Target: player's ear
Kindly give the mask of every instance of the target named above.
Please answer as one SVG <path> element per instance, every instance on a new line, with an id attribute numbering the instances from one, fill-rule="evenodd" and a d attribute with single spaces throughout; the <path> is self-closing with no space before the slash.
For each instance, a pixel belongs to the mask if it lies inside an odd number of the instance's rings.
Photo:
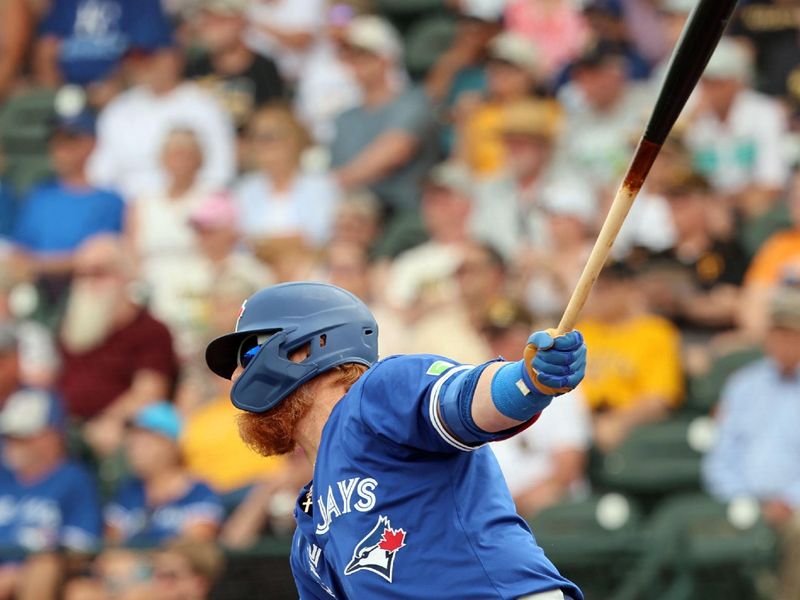
<path id="1" fill-rule="evenodd" d="M 302 346 L 292 351 L 289 356 L 289 360 L 296 363 L 300 363 L 310 356 L 311 350 L 311 343 L 309 342 Z"/>

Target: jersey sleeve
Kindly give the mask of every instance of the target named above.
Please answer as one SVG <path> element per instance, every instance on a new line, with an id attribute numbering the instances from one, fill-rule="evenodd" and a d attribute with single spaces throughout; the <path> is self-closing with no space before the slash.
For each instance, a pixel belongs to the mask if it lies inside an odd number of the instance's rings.
<path id="1" fill-rule="evenodd" d="M 367 431 L 378 439 L 418 450 L 436 453 L 451 453 L 459 451 L 470 451 L 476 448 L 459 440 L 447 430 L 439 414 L 439 395 L 444 383 L 456 374 L 475 368 L 470 365 L 462 365 L 448 359 L 431 355 L 392 356 L 376 364 L 365 376 L 360 391 L 360 418 Z"/>
<path id="2" fill-rule="evenodd" d="M 72 477 L 70 488 L 62 501 L 62 522 L 60 536 L 60 545 L 65 548 L 77 552 L 91 552 L 97 549 L 101 539 L 102 527 L 101 507 L 95 483 L 88 474 L 82 471 L 76 470 Z"/>

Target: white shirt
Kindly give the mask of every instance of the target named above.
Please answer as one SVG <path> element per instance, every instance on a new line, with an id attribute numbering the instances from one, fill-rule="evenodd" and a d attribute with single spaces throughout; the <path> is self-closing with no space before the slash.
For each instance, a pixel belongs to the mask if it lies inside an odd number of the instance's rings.
<path id="1" fill-rule="evenodd" d="M 235 187 L 234 193 L 239 209 L 240 229 L 247 238 L 262 238 L 300 234 L 313 245 L 319 246 L 325 243 L 330 235 L 336 207 L 339 197 L 339 190 L 332 178 L 324 174 L 310 173 L 299 173 L 292 183 L 291 189 L 283 193 L 276 193 L 269 179 L 261 173 L 251 173 L 243 177 Z"/>
<path id="2" fill-rule="evenodd" d="M 283 76 L 291 81 L 296 80 L 303 69 L 306 58 L 313 49 L 315 42 L 307 50 L 295 50 L 285 46 L 259 28 L 258 25 L 267 25 L 277 29 L 296 33 L 306 32 L 316 36 L 323 27 L 326 13 L 325 0 L 253 0 L 247 14 L 251 25 L 245 36 L 245 43 L 256 52 L 274 59 Z"/>
<path id="3" fill-rule="evenodd" d="M 328 43 L 322 43 L 309 57 L 304 68 L 299 74 L 294 105 L 296 111 L 318 142 L 324 145 L 330 145 L 335 135 L 335 118 L 344 111 L 360 105 L 362 96 L 360 89 L 349 70 L 338 57 L 332 45 Z"/>
<path id="4" fill-rule="evenodd" d="M 136 87 L 121 94 L 104 109 L 98 120 L 98 144 L 89 164 L 89 175 L 93 184 L 117 189 L 129 198 L 156 192 L 166 188 L 166 178 L 161 165 L 161 154 L 168 133 L 175 128 L 189 128 L 197 134 L 203 151 L 204 162 L 197 181 L 211 188 L 223 187 L 235 174 L 235 132 L 232 120 L 211 95 L 193 83 L 185 82 L 166 95 L 156 96 L 146 88 Z"/>
<path id="5" fill-rule="evenodd" d="M 749 89 L 740 92 L 735 99 L 726 121 L 720 121 L 716 114 L 709 111 L 699 114 L 686 130 L 685 139 L 694 156 L 695 163 L 701 171 L 709 176 L 713 186 L 723 192 L 735 193 L 752 184 L 768 187 L 781 188 L 787 183 L 790 172 L 790 161 L 784 145 L 788 130 L 785 113 L 776 100 Z"/>
<path id="6" fill-rule="evenodd" d="M 512 495 L 534 486 L 551 477 L 553 470 L 553 455 L 564 450 L 586 450 L 590 445 L 591 428 L 589 416 L 581 391 L 577 390 L 554 399 L 548 408 L 544 410 L 537 422 L 525 431 L 513 437 L 491 445 Z"/>

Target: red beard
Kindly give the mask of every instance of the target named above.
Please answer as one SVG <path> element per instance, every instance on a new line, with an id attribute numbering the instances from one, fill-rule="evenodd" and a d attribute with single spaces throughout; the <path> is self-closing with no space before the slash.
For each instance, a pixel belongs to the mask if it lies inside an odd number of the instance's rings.
<path id="1" fill-rule="evenodd" d="M 277 406 L 263 413 L 254 413 L 246 412 L 238 416 L 238 424 L 240 437 L 252 450 L 266 457 L 284 455 L 293 452 L 297 445 L 294 434 L 298 424 L 308 413 L 313 403 L 313 395 L 307 383 L 296 390 Z"/>

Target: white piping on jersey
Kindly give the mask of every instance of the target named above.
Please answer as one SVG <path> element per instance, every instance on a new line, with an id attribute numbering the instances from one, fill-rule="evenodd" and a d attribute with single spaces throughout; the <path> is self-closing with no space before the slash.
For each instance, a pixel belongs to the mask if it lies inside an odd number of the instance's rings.
<path id="1" fill-rule="evenodd" d="M 483 445 L 475 446 L 469 446 L 460 441 L 451 434 L 444 425 L 441 419 L 438 408 L 438 398 L 442 385 L 452 376 L 457 373 L 474 368 L 472 365 L 464 365 L 451 369 L 438 379 L 431 391 L 429 406 L 429 416 L 434 428 L 444 440 L 450 445 L 462 451 L 470 452 L 475 450 Z"/>

